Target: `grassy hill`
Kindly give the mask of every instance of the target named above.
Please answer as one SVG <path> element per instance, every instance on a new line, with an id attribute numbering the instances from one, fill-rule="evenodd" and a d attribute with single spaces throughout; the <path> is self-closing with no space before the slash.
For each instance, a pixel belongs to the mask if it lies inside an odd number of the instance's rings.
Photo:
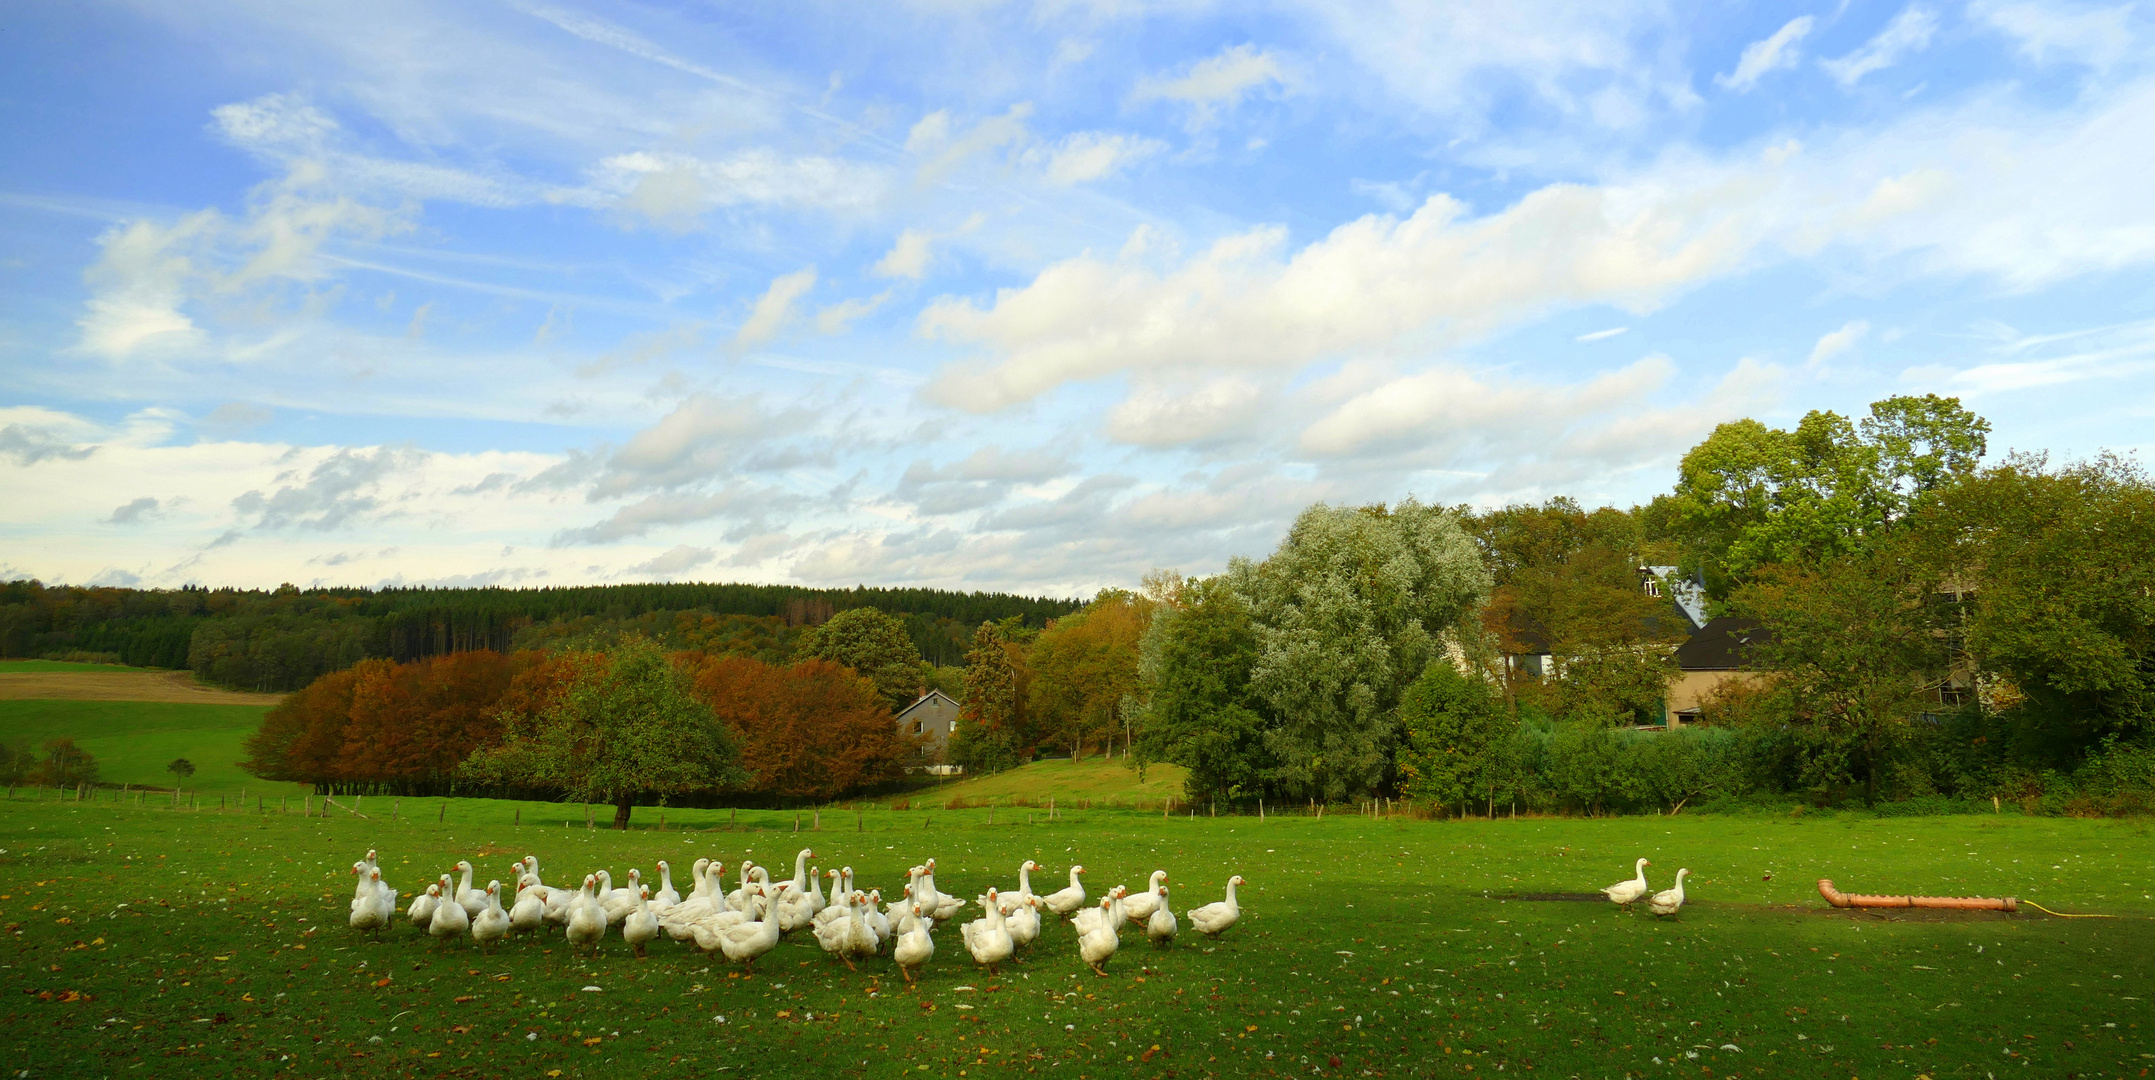
<path id="1" fill-rule="evenodd" d="M 988 805 L 1017 805 L 1046 806 L 1052 797 L 1059 807 L 1075 807 L 1085 804 L 1156 808 L 1167 798 L 1182 799 L 1187 769 L 1158 763 L 1147 767 L 1142 783 L 1136 770 L 1121 762 L 1095 757 L 1080 760 L 1058 759 L 1040 761 L 989 776 L 956 780 L 923 791 L 915 800 L 920 803 L 965 806 Z"/>
<path id="2" fill-rule="evenodd" d="M 29 699 L 0 701 L 0 741 L 29 743 L 33 748 L 56 736 L 70 737 L 97 758 L 103 782 L 170 787 L 174 779 L 164 766 L 175 758 L 186 757 L 198 770 L 184 785 L 188 790 L 231 794 L 241 789 L 269 795 L 310 790 L 301 784 L 273 784 L 250 776 L 238 768 L 243 740 L 258 728 L 266 708 L 258 705 L 192 704 L 162 702 Z"/>

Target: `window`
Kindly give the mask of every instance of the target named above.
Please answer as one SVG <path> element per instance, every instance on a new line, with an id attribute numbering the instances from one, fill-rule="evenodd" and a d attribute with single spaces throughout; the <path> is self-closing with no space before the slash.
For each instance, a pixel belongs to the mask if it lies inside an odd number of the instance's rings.
<path id="1" fill-rule="evenodd" d="M 913 727 L 914 733 L 919 734 L 924 734 L 926 730 L 926 726 L 925 721 L 916 721 Z"/>

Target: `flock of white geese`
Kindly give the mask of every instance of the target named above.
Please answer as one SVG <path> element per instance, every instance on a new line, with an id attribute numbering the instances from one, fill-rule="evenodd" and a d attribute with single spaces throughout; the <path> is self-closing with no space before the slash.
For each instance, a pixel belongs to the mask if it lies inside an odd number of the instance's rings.
<path id="1" fill-rule="evenodd" d="M 1649 909 L 1654 915 L 1664 917 L 1676 915 L 1685 904 L 1684 880 L 1689 874 L 1688 868 L 1679 868 L 1673 888 L 1656 892 L 1651 891 L 1644 868 L 1653 864 L 1642 856 L 1635 863 L 1635 878 L 1608 886 L 1600 890 L 1609 900 L 1627 909 L 1642 899 L 1646 901 Z"/>
<path id="2" fill-rule="evenodd" d="M 908 981 L 935 955 L 934 929 L 957 917 L 967 902 L 937 889 L 934 858 L 910 870 L 902 894 L 886 904 L 879 889 L 857 889 L 851 867 L 819 872 L 808 865 L 815 852 L 802 849 L 791 879 L 774 883 L 765 867 L 743 860 L 737 890 L 725 890 L 722 863 L 699 857 L 691 870 L 692 891 L 684 899 L 673 886 L 670 864 L 658 860 L 659 887 L 655 893 L 634 868 L 625 887 L 616 887 L 607 870 L 587 874 L 578 888 L 546 885 L 535 855 L 511 864 L 515 887 L 506 907 L 500 879 L 474 889 L 475 867 L 465 860 L 415 897 L 403 915 L 440 942 L 468 938 L 487 948 L 512 935 L 535 935 L 558 925 L 572 949 L 596 951 L 608 932 L 616 929 L 639 957 L 662 934 L 706 953 L 715 952 L 748 968 L 794 931 L 809 929 L 820 947 L 856 970 L 853 962 L 888 954 Z M 1142 893 L 1118 886 L 1089 904 L 1080 866 L 1069 867 L 1067 887 L 1041 895 L 1032 891 L 1030 873 L 1043 867 L 1028 859 L 1019 869 L 1016 891 L 991 890 L 976 899 L 984 917 L 960 925 L 962 941 L 974 962 L 993 972 L 1042 935 L 1043 913 L 1073 922 L 1080 958 L 1102 977 L 1126 925 L 1135 923 L 1156 946 L 1171 947 L 1182 924 L 1170 906 L 1167 872 L 1155 870 Z M 351 870 L 359 878 L 350 910 L 350 926 L 379 935 L 397 922 L 399 891 L 383 881 L 377 851 L 371 850 Z M 1235 891 L 1245 880 L 1237 874 L 1227 882 L 1225 899 L 1184 912 L 1191 928 L 1214 939 L 1235 925 L 1241 914 Z"/>

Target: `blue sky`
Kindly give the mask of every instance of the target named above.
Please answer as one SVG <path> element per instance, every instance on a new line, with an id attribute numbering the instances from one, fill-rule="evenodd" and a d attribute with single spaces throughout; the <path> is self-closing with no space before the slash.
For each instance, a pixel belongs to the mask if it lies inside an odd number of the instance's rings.
<path id="1" fill-rule="evenodd" d="M 1724 419 L 1859 410 L 1889 393 L 1953 393 L 1994 422 L 1993 448 L 2076 457 L 2145 447 L 2155 374 L 2155 7 L 1994 2 L 1893 4 L 1481 3 L 932 2 L 880 4 L 190 3 L 40 5 L 13 16 L 0 63 L 0 577 L 124 584 L 564 584 L 667 579 L 927 585 L 1081 595 L 1164 566 L 1199 574 L 1268 549 L 1311 501 L 1641 502 L 1669 486 L 1680 454 Z"/>

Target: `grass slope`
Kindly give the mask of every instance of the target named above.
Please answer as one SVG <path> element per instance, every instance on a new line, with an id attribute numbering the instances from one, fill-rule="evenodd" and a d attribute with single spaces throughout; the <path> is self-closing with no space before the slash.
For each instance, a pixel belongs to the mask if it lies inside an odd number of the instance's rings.
<path id="1" fill-rule="evenodd" d="M 1186 770 L 1179 766 L 1160 764 L 1148 765 L 1142 784 L 1136 771 L 1120 762 L 1094 757 L 1081 760 L 1059 759 L 1043 760 L 993 775 L 955 781 L 924 790 L 918 798 L 924 803 L 991 802 L 1008 805 L 1024 799 L 1024 804 L 1045 807 L 1052 797 L 1060 809 L 1085 801 L 1123 806 L 1158 806 L 1166 797 L 1181 798 Z"/>
<path id="2" fill-rule="evenodd" d="M 12 1067 L 38 1075 L 118 1073 L 141 1064 L 148 1074 L 587 1077 L 718 1072 L 958 1077 L 1429 1075 L 1864 1077 L 2137 1076 L 2151 1047 L 2155 913 L 2145 823 L 2021 818 L 1651 818 L 1430 823 L 1340 816 L 1163 820 L 1140 812 L 1074 811 L 1059 823 L 984 825 L 985 811 L 870 812 L 809 837 L 790 834 L 791 812 L 741 812 L 729 831 L 590 831 L 538 825 L 535 804 L 403 800 L 403 821 L 380 820 L 383 800 L 365 800 L 377 820 L 177 811 L 105 803 L 0 802 L 0 917 L 13 992 L 0 995 L 0 1031 Z M 638 961 L 610 934 L 596 960 L 568 956 L 556 932 L 483 955 L 463 945 L 441 951 L 407 925 L 371 942 L 345 928 L 351 861 L 375 845 L 393 882 L 409 891 L 459 857 L 478 860 L 487 878 L 527 851 L 555 878 L 705 855 L 787 866 L 802 843 L 888 889 L 925 856 L 939 857 L 939 886 L 962 897 L 1011 881 L 1018 860 L 1087 864 L 1094 890 L 1168 868 L 1180 910 L 1214 899 L 1228 873 L 1247 875 L 1245 921 L 1226 939 L 1157 952 L 1129 933 L 1103 980 L 1081 967 L 1069 928 L 1051 925 L 1028 957 L 992 978 L 970 965 L 953 926 L 915 989 L 879 959 L 849 974 L 798 933 L 744 978 L 728 963 L 664 940 Z M 2126 914 L 2117 920 L 1978 915 L 1922 918 L 1825 910 L 1811 886 L 1820 875 L 1868 892 L 2015 893 L 2057 908 Z M 1679 920 L 1659 921 L 1598 902 L 1525 902 L 1504 895 L 1586 891 L 1626 876 L 1636 855 L 1654 858 L 1656 884 L 1688 865 L 1694 902 Z M 669 825 L 726 825 L 727 811 L 677 811 Z"/>
<path id="3" fill-rule="evenodd" d="M 245 756 L 240 744 L 259 727 L 265 708 L 257 705 L 211 705 L 156 702 L 51 700 L 0 700 L 0 740 L 28 742 L 33 748 L 56 736 L 69 736 L 98 759 L 101 782 L 170 786 L 175 779 L 164 767 L 175 758 L 187 757 L 199 770 L 183 784 L 186 789 L 214 794 L 247 791 L 273 794 L 311 790 L 302 785 L 272 784 L 244 774 L 235 764 Z"/>
<path id="4" fill-rule="evenodd" d="M 0 660 L 0 673 L 71 673 L 94 672 L 132 672 L 158 670 L 116 664 L 67 662 L 37 659 Z"/>

